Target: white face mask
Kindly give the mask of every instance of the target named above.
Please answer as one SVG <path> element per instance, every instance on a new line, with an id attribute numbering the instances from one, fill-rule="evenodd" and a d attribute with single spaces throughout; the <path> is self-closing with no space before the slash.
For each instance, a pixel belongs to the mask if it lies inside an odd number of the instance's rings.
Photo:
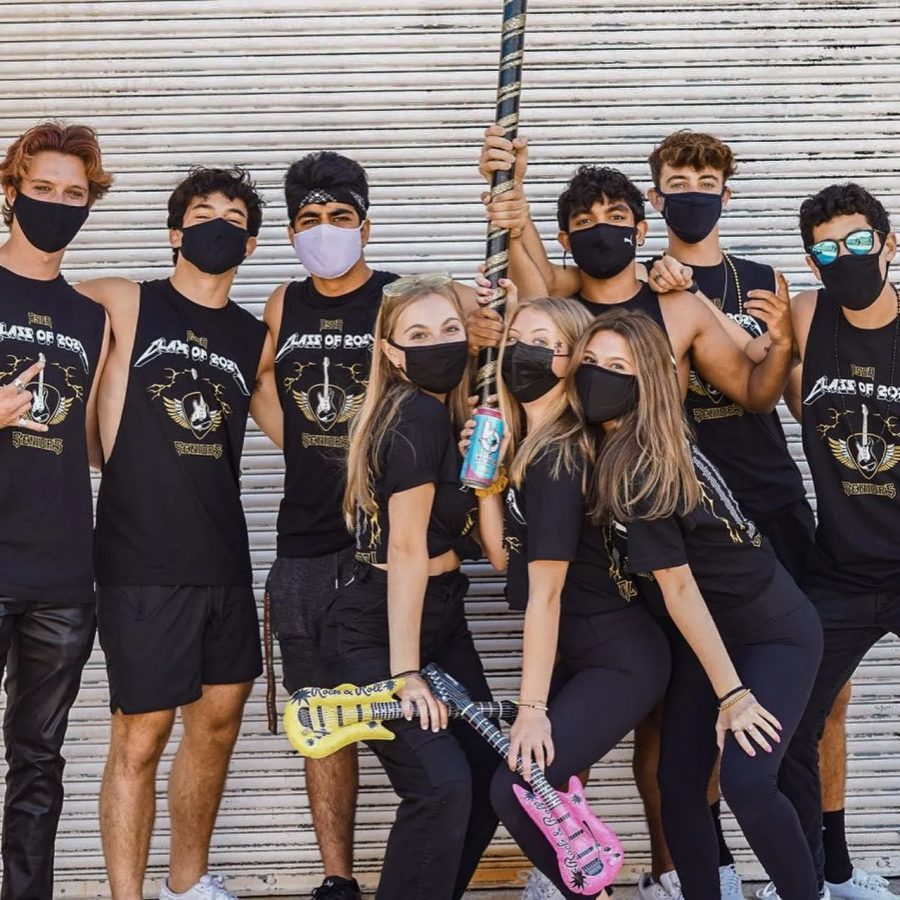
<path id="1" fill-rule="evenodd" d="M 328 224 L 320 224 L 295 234 L 294 247 L 299 261 L 311 274 L 324 279 L 332 279 L 340 277 L 347 273 L 360 258 L 362 251 L 361 225 L 358 229 L 340 227 Z"/>

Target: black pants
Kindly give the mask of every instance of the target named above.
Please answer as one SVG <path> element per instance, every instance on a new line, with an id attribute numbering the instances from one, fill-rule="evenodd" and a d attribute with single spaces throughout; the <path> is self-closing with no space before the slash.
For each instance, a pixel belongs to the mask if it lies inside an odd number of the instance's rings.
<path id="1" fill-rule="evenodd" d="M 820 888 L 824 882 L 824 851 L 822 841 L 822 809 L 818 762 L 818 742 L 823 732 L 826 719 L 837 695 L 870 648 L 888 633 L 900 634 L 900 591 L 883 591 L 854 594 L 812 587 L 807 590 L 821 620 L 824 636 L 823 656 L 806 710 L 796 730 L 785 758 L 780 777 L 780 787 L 791 800 L 798 812 L 802 828 L 814 859 Z"/>
<path id="2" fill-rule="evenodd" d="M 553 763 L 545 770 L 550 783 L 563 788 L 570 777 L 593 765 L 616 746 L 653 708 L 661 698 L 669 678 L 669 647 L 663 632 L 649 617 L 629 630 L 610 639 L 604 632 L 602 615 L 591 617 L 562 615 L 560 622 L 560 662 L 555 671 L 548 712 L 555 752 Z M 585 895 L 571 891 L 561 878 L 555 851 L 518 802 L 511 786 L 525 783 L 504 764 L 494 775 L 491 791 L 492 803 L 504 824 L 533 864 L 551 880 L 565 898 L 579 898 Z M 594 809 L 595 814 L 603 818 L 603 809 Z"/>
<path id="3" fill-rule="evenodd" d="M 758 747 L 754 758 L 746 754 L 729 732 L 726 736 L 720 775 L 722 793 L 755 854 L 774 883 L 782 900 L 813 900 L 818 897 L 813 862 L 795 809 L 778 787 L 778 772 L 789 743 L 806 706 L 821 655 L 822 635 L 816 612 L 783 569 L 768 590 L 779 591 L 787 615 L 738 633 L 723 632 L 723 639 L 742 682 L 751 688 L 757 700 L 781 722 L 783 732 L 771 755 Z M 685 900 L 707 900 L 719 896 L 719 847 L 705 794 L 717 756 L 715 725 L 718 714 L 716 696 L 697 658 L 680 634 L 672 639 L 672 676 L 664 707 L 658 777 L 660 787 L 664 833 L 680 879 Z M 772 596 L 763 606 L 774 607 Z"/>
<path id="4" fill-rule="evenodd" d="M 92 650 L 95 628 L 95 613 L 93 605 L 62 606 L 29 603 L 0 597 L 0 665 L 6 668 L 7 704 L 3 724 L 7 765 L 2 844 L 3 874 L 1 897 L 5 900 L 53 900 L 54 843 L 63 802 L 62 776 L 65 763 L 60 751 L 66 734 L 69 711 L 77 696 L 83 668 Z"/>
<path id="5" fill-rule="evenodd" d="M 490 781 L 501 759 L 470 725 L 456 719 L 442 732 L 423 731 L 417 721 L 401 721 L 388 725 L 397 737 L 392 741 L 372 741 L 368 745 L 379 759 L 401 801 L 387 844 L 376 900 L 457 900 L 462 896 L 498 823 L 490 802 Z M 322 651 L 334 669 L 334 682 L 370 683 L 390 676 L 386 574 L 378 569 L 360 565 L 352 584 L 343 589 L 326 619 Z M 457 571 L 429 579 L 424 600 L 421 634 L 421 665 L 434 662 L 463 684 L 474 700 L 490 700 L 489 688 L 464 615 L 464 600 L 469 580 Z"/>

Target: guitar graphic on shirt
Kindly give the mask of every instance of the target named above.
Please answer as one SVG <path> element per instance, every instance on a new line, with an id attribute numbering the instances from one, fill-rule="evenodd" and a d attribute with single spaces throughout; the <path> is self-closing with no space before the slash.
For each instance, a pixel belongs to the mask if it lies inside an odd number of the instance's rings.
<path id="1" fill-rule="evenodd" d="M 323 425 L 329 425 L 333 423 L 337 413 L 334 389 L 330 386 L 329 374 L 330 360 L 327 356 L 323 358 L 324 377 L 323 384 L 315 386 L 309 392 L 318 391 L 318 398 L 316 408 L 316 416 Z"/>
<path id="2" fill-rule="evenodd" d="M 873 452 L 873 446 L 874 442 L 868 430 L 868 417 L 869 413 L 867 405 L 864 402 L 861 406 L 863 418 L 862 429 L 861 435 L 854 437 L 856 462 L 861 470 L 866 473 L 872 473 L 878 464 Z"/>

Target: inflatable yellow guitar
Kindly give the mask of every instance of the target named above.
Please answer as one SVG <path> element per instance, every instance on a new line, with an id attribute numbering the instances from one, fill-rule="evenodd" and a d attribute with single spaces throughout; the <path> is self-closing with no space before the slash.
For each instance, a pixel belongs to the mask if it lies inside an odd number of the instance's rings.
<path id="1" fill-rule="evenodd" d="M 345 684 L 333 689 L 310 687 L 299 689 L 286 705 L 283 719 L 286 733 L 293 747 L 303 756 L 313 758 L 325 757 L 352 743 L 375 740 L 393 740 L 395 735 L 382 722 L 403 718 L 401 704 L 394 696 L 404 685 L 404 679 L 390 679 L 364 686 Z M 509 722 L 514 721 L 517 710 L 516 704 L 504 701 L 496 702 L 473 703 L 475 708 L 489 718 L 499 718 Z M 458 714 L 451 709 L 451 717 Z"/>

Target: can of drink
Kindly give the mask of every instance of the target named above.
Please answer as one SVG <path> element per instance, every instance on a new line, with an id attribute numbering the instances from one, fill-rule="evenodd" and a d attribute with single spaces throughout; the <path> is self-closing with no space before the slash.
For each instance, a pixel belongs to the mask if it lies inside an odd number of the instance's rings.
<path id="1" fill-rule="evenodd" d="M 487 488 L 493 483 L 499 462 L 500 449 L 504 433 L 504 424 L 499 410 L 483 406 L 475 411 L 475 428 L 462 467 L 460 477 L 463 484 L 473 488 Z"/>

